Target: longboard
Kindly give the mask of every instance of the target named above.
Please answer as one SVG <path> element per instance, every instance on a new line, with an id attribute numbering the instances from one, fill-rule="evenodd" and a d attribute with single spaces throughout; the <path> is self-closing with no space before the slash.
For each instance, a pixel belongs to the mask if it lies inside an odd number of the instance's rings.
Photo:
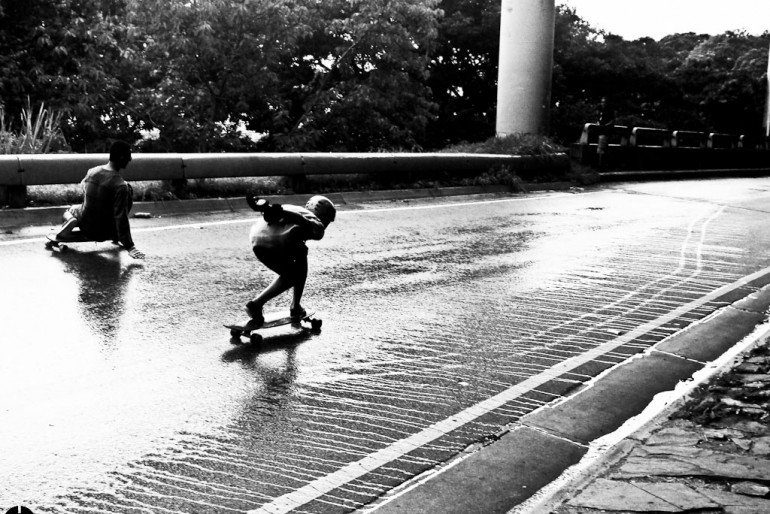
<path id="1" fill-rule="evenodd" d="M 292 318 L 287 311 L 283 311 L 270 314 L 266 316 L 263 324 L 258 326 L 251 326 L 247 323 L 242 325 L 232 324 L 224 324 L 225 328 L 229 329 L 232 337 L 231 343 L 237 344 L 241 342 L 241 337 L 247 337 L 252 344 L 259 344 L 264 337 L 258 331 L 290 324 L 294 326 L 305 328 L 302 323 L 309 323 L 311 331 L 320 331 L 322 324 L 322 320 L 313 317 L 315 312 L 309 311 L 306 312 L 305 316 L 299 319 Z"/>
<path id="2" fill-rule="evenodd" d="M 50 250 L 55 249 L 59 249 L 60 251 L 64 251 L 68 249 L 68 245 L 69 243 L 102 242 L 95 240 L 86 238 L 77 232 L 73 232 L 74 235 L 65 239 L 60 239 L 55 235 L 50 234 L 46 236 L 47 240 L 45 244 L 45 248 Z"/>

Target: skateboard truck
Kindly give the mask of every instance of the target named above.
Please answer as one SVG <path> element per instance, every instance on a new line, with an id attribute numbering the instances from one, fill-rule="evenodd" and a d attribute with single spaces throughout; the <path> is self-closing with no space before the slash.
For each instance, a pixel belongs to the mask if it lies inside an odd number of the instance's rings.
<path id="1" fill-rule="evenodd" d="M 232 344 L 240 344 L 242 336 L 248 338 L 251 343 L 256 345 L 261 343 L 264 337 L 258 331 L 275 327 L 286 325 L 291 325 L 303 329 L 307 329 L 303 322 L 309 324 L 311 332 L 319 332 L 322 325 L 322 319 L 314 318 L 312 312 L 308 312 L 303 318 L 293 318 L 286 312 L 280 312 L 266 317 L 264 323 L 258 326 L 250 327 L 248 323 L 243 325 L 224 325 L 230 330 L 231 340 Z"/>

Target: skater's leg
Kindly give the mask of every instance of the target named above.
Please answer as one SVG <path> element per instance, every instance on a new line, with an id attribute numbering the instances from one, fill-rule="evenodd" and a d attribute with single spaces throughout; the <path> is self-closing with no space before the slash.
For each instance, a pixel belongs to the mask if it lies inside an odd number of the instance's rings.
<path id="1" fill-rule="evenodd" d="M 71 237 L 73 229 L 78 226 L 78 220 L 68 208 L 63 214 L 63 223 L 60 228 L 58 234 L 57 232 L 56 237 L 60 239 L 64 239 L 68 237 Z"/>
<path id="2" fill-rule="evenodd" d="M 252 319 L 258 320 L 263 319 L 262 311 L 265 304 L 271 300 L 299 284 L 300 288 L 299 293 L 301 297 L 307 271 L 307 265 L 306 258 L 301 258 L 299 264 L 295 258 L 285 255 L 277 255 L 269 251 L 255 249 L 254 253 L 262 263 L 278 275 L 260 294 L 247 304 L 246 309 Z"/>
<path id="3" fill-rule="evenodd" d="M 255 298 L 250 303 L 255 304 L 260 308 L 266 304 L 269 301 L 283 293 L 292 287 L 293 283 L 290 277 L 282 276 L 278 276 Z"/>
<path id="4" fill-rule="evenodd" d="M 305 311 L 301 305 L 301 301 L 308 273 L 308 267 L 307 256 L 306 254 L 297 259 L 295 270 L 293 290 L 293 298 L 290 311 L 290 315 L 293 317 L 300 318 L 304 317 Z"/>

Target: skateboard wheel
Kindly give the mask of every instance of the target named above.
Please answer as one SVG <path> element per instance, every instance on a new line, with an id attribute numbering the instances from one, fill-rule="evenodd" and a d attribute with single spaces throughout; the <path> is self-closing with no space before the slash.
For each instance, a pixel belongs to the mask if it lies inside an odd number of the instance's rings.
<path id="1" fill-rule="evenodd" d="M 63 252 L 67 250 L 68 250 L 69 247 L 66 245 L 61 245 L 59 246 L 61 251 Z"/>
<path id="2" fill-rule="evenodd" d="M 312 319 L 311 322 L 311 326 L 312 330 L 317 331 L 321 329 L 322 324 L 322 320 L 318 319 Z"/>
<path id="3" fill-rule="evenodd" d="M 54 246 L 52 242 L 50 241 L 49 241 L 45 243 L 45 248 L 49 250 L 51 250 L 53 247 Z"/>
<path id="4" fill-rule="evenodd" d="M 257 345 L 261 343 L 263 338 L 260 334 L 256 333 L 252 333 L 250 336 L 250 342 L 255 345 Z"/>
<path id="5" fill-rule="evenodd" d="M 240 338 L 241 334 L 241 331 L 236 329 L 231 329 L 230 331 L 230 335 L 234 338 Z"/>

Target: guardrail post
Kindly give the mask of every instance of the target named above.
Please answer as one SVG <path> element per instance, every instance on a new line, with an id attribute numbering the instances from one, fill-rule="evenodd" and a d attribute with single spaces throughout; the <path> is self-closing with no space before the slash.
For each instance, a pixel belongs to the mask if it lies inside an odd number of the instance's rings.
<path id="1" fill-rule="evenodd" d="M 176 179 L 171 179 L 170 184 L 172 193 L 178 198 L 181 198 L 186 196 L 187 183 L 187 179 L 183 178 Z"/>
<path id="2" fill-rule="evenodd" d="M 289 177 L 288 176 L 291 189 L 293 190 L 295 194 L 303 194 L 308 190 L 307 183 L 307 176 L 303 174 L 299 175 L 293 175 Z"/>
<path id="3" fill-rule="evenodd" d="M 27 190 L 27 186 L 21 185 L 17 185 L 13 186 L 0 186 L 0 205 L 7 205 L 12 208 L 23 208 L 26 206 Z"/>

